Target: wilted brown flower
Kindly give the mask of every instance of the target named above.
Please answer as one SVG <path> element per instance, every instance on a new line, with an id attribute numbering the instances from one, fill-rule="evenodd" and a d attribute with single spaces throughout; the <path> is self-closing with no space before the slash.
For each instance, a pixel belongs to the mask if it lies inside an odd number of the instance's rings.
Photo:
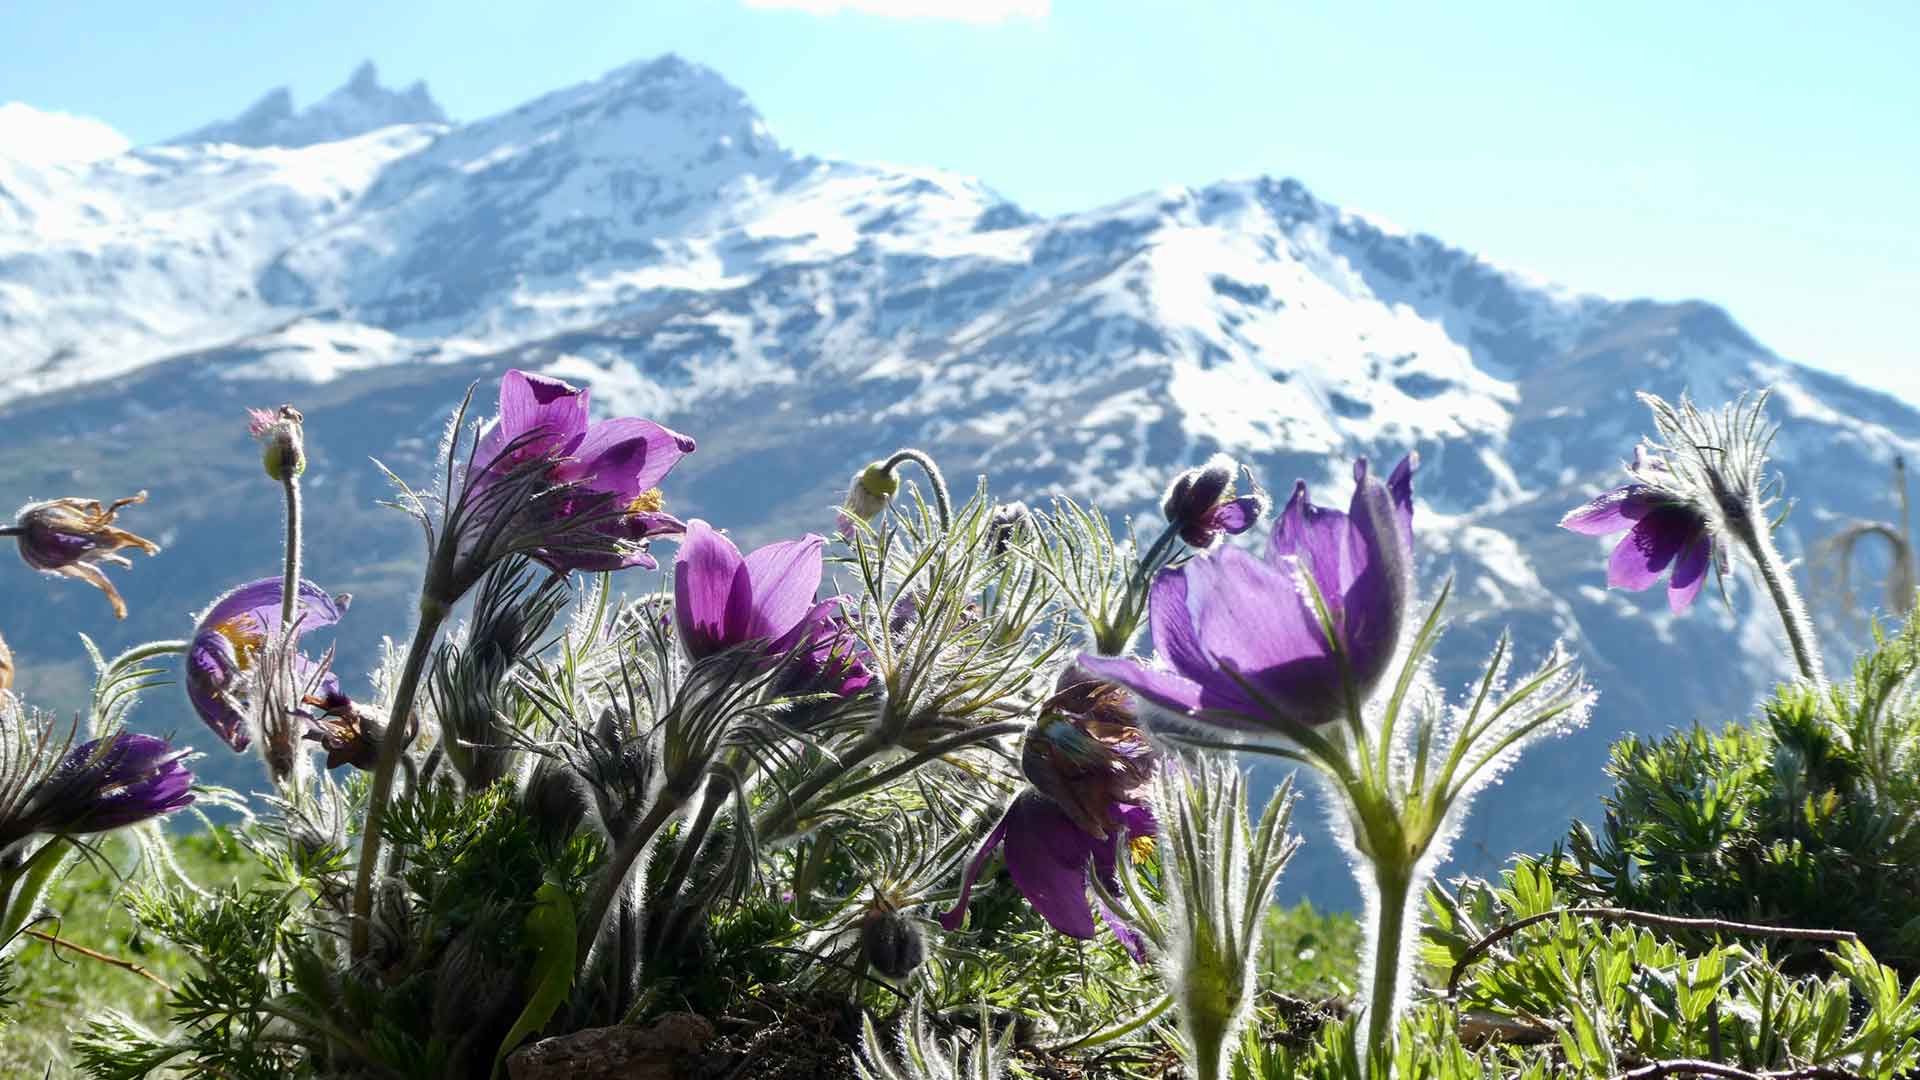
<path id="1" fill-rule="evenodd" d="M 155 543 L 118 527 L 114 518 L 123 507 L 144 502 L 148 494 L 143 490 L 132 497 L 121 499 L 105 506 L 95 500 L 63 498 L 28 504 L 20 510 L 12 527 L 0 531 L 0 535 L 16 535 L 21 559 L 36 569 L 86 581 L 106 594 L 118 618 L 127 617 L 125 601 L 97 564 L 106 563 L 130 567 L 131 560 L 117 552 L 130 547 L 154 556 L 160 549 Z"/>

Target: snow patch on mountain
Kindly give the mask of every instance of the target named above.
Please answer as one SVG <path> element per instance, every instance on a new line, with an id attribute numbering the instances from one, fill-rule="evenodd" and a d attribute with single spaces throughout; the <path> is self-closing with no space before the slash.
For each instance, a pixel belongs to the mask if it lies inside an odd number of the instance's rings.
<path id="1" fill-rule="evenodd" d="M 41 165 L 80 164 L 120 154 L 129 148 L 131 141 L 110 126 L 96 119 L 61 112 L 36 109 L 21 102 L 0 102 L 0 159 Z"/>

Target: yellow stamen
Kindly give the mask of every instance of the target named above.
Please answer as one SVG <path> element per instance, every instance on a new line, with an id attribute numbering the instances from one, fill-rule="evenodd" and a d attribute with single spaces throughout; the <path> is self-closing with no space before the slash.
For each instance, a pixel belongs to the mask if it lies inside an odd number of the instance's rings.
<path id="1" fill-rule="evenodd" d="M 627 513 L 659 512 L 664 507 L 664 494 L 659 488 L 652 488 L 635 497 L 627 506 Z"/>
<path id="2" fill-rule="evenodd" d="M 1134 864 L 1138 865 L 1147 861 L 1153 856 L 1155 849 L 1155 840 L 1153 836 L 1147 835 L 1137 835 L 1130 838 L 1128 846 L 1130 855 Z"/>

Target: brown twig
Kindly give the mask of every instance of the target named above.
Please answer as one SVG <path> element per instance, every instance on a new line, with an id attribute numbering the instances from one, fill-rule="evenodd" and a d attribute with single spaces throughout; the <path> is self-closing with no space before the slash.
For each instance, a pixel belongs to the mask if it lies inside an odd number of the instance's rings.
<path id="1" fill-rule="evenodd" d="M 137 964 L 99 952 L 37 929 L 26 929 L 24 933 L 57 948 L 63 948 L 97 961 L 125 970 L 149 980 L 171 994 L 175 990 L 170 984 L 149 970 Z"/>
<path id="2" fill-rule="evenodd" d="M 1540 913 L 1504 925 L 1487 934 L 1467 949 L 1450 973 L 1447 989 L 1448 999 L 1456 997 L 1460 980 L 1467 968 L 1483 957 L 1495 946 L 1528 927 L 1564 916 L 1571 916 L 1635 924 L 1657 929 L 1713 932 L 1759 937 L 1770 937 L 1839 943 L 1858 940 L 1857 935 L 1850 931 L 1767 926 L 1716 919 L 1668 916 L 1630 910 L 1599 907 L 1568 907 Z"/>
<path id="3" fill-rule="evenodd" d="M 1864 1080 L 1858 1074 L 1825 1066 L 1812 1065 L 1777 1071 L 1751 1071 L 1709 1061 L 1692 1059 L 1678 1059 L 1651 1063 L 1620 1074 L 1613 1080 L 1657 1080 L 1662 1077 L 1687 1076 L 1722 1078 L 1726 1080 Z"/>

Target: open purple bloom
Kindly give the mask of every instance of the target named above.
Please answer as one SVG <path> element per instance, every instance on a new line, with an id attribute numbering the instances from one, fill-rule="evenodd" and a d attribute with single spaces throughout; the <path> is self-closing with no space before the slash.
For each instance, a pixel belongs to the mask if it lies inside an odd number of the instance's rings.
<path id="1" fill-rule="evenodd" d="M 28 814 L 34 831 L 64 836 L 98 833 L 129 826 L 192 804 L 193 775 L 181 759 L 187 751 L 175 751 L 164 739 L 123 731 L 105 740 L 93 740 L 71 748 L 36 790 Z"/>
<path id="2" fill-rule="evenodd" d="M 684 523 L 663 511 L 659 486 L 678 461 L 696 448 L 695 440 L 648 420 L 626 417 L 589 422 L 589 390 L 537 374 L 510 369 L 500 381 L 498 415 L 476 447 L 477 484 L 483 486 L 537 463 L 548 463 L 545 480 L 570 487 L 566 495 L 542 507 L 557 523 L 586 514 L 600 519 L 591 528 L 600 537 L 627 543 L 561 542 L 537 554 L 541 561 L 556 570 L 610 571 L 636 566 L 652 569 L 658 565 L 645 548 L 650 538 L 684 532 Z"/>
<path id="3" fill-rule="evenodd" d="M 1018 797 L 969 863 L 956 905 L 940 918 L 949 931 L 960 927 L 977 878 L 994 850 L 1003 850 L 1009 875 L 1032 906 L 1054 929 L 1077 938 L 1091 938 L 1096 930 L 1088 899 L 1089 874 L 1096 874 L 1109 892 L 1117 892 L 1116 862 L 1120 848 L 1156 834 L 1156 822 L 1145 804 L 1145 790 L 1157 765 L 1157 753 L 1135 725 L 1128 696 L 1122 688 L 1090 677 L 1070 666 L 1023 747 L 1022 768 L 1033 786 Z M 1139 935 L 1102 904 L 1100 914 L 1136 958 L 1145 955 Z"/>
<path id="4" fill-rule="evenodd" d="M 697 660 L 752 641 L 766 641 L 769 653 L 783 655 L 839 607 L 836 600 L 817 605 L 814 598 L 822 579 L 824 538 L 810 534 L 800 539 L 767 545 L 743 556 L 732 541 L 699 518 L 689 523 L 675 565 L 675 614 L 677 630 L 689 654 Z"/>
<path id="5" fill-rule="evenodd" d="M 1568 513 L 1560 522 L 1562 528 L 1588 536 L 1608 536 L 1625 530 L 1626 534 L 1612 551 L 1608 569 L 1608 586 L 1640 591 L 1652 587 L 1669 568 L 1668 600 L 1671 611 L 1682 614 L 1693 604 L 1715 559 L 1715 542 L 1707 519 L 1690 505 L 1667 496 L 1651 485 L 1635 482 L 1605 492 L 1591 502 Z"/>
<path id="6" fill-rule="evenodd" d="M 1195 549 L 1208 549 L 1222 534 L 1239 535 L 1256 524 L 1266 504 L 1258 492 L 1237 497 L 1233 485 L 1237 464 L 1225 455 L 1215 455 L 1204 466 L 1184 472 L 1174 480 L 1163 500 L 1163 515 L 1170 525 L 1177 526 L 1183 541 Z"/>
<path id="7" fill-rule="evenodd" d="M 1412 455 L 1401 461 L 1384 485 L 1369 475 L 1365 458 L 1354 466 L 1355 490 L 1346 513 L 1314 506 L 1302 481 L 1276 523 L 1265 560 L 1230 547 L 1215 550 L 1161 575 L 1151 589 L 1148 614 L 1160 667 L 1129 659 L 1084 656 L 1079 663 L 1092 675 L 1120 683 L 1154 704 L 1239 729 L 1288 731 L 1329 722 L 1345 709 L 1349 691 L 1364 700 L 1385 673 L 1395 653 L 1412 587 L 1412 475 L 1418 461 Z M 1337 642 L 1329 642 L 1307 584 L 1310 580 L 1325 604 Z M 1334 645 L 1347 668 L 1345 681 Z"/>
<path id="8" fill-rule="evenodd" d="M 245 750 L 253 738 L 246 721 L 246 704 L 270 639 L 281 632 L 282 578 L 274 577 L 250 582 L 223 595 L 200 617 L 188 649 L 185 684 L 191 705 L 212 730 L 235 751 Z M 315 584 L 303 580 L 297 597 L 294 636 L 338 622 L 351 599 L 345 593 L 335 599 Z M 298 680 L 303 686 L 317 666 L 296 652 L 293 660 Z M 321 679 L 321 685 L 330 691 L 339 689 L 329 673 Z"/>

